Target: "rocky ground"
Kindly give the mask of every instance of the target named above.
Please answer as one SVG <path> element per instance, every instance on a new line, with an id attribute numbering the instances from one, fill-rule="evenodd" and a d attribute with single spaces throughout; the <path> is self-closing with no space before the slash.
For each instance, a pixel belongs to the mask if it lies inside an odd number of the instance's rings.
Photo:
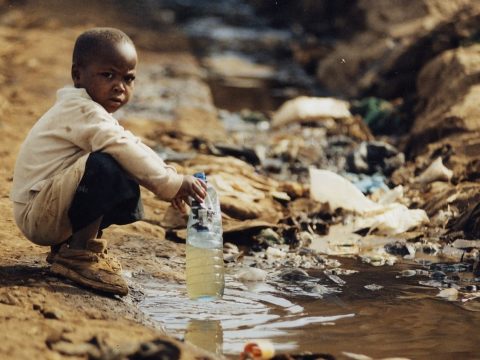
<path id="1" fill-rule="evenodd" d="M 5 1 L 0 3 L 0 127 L 2 133 L 0 179 L 1 199 L 0 250 L 2 257 L 0 264 L 0 279 L 1 357 L 13 359 L 41 359 L 78 358 L 107 358 L 113 350 L 125 354 L 134 354 L 140 343 L 156 339 L 157 343 L 150 345 L 161 353 L 175 357 L 208 356 L 201 352 L 165 336 L 159 325 L 146 320 L 136 307 L 139 295 L 133 283 L 131 294 L 126 299 L 108 298 L 79 288 L 49 275 L 45 257 L 48 249 L 36 246 L 28 242 L 17 229 L 13 221 L 9 194 L 15 157 L 21 142 L 33 123 L 54 102 L 56 89 L 70 83 L 69 71 L 74 40 L 79 33 L 90 27 L 104 25 L 140 30 L 140 26 L 131 20 L 122 8 L 108 2 L 101 6 L 94 3 L 70 4 L 66 9 L 61 2 L 22 3 Z M 165 259 L 184 256 L 182 248 L 164 241 L 165 232 L 159 227 L 147 222 L 140 222 L 121 230 L 110 230 L 106 236 L 112 239 L 112 251 L 119 254 L 125 269 L 143 270 L 153 274 L 157 273 L 171 280 L 179 276 L 174 261 L 167 267 L 152 258 Z M 157 51 L 164 50 L 169 54 L 162 56 L 161 61 L 195 69 L 195 63 L 182 36 L 167 30 L 161 38 L 142 35 L 143 46 L 139 44 L 139 53 L 143 67 L 158 60 Z M 146 193 L 146 213 L 155 216 L 154 209 L 166 206 Z"/>
<path id="2" fill-rule="evenodd" d="M 342 223 L 345 213 L 311 200 L 308 165 L 369 175 L 379 169 L 387 179 L 388 186 L 402 185 L 401 205 L 417 210 L 424 209 L 428 218 L 421 216 L 416 231 L 393 237 L 396 242 L 390 253 L 360 254 L 366 263 L 396 262 L 394 254 L 412 256 L 426 248 L 437 251 L 449 243 L 457 244 L 450 253 L 439 251 L 440 255 L 457 261 L 468 260 L 470 274 L 478 264 L 478 244 L 453 242 L 480 238 L 479 205 L 480 114 L 478 108 L 480 61 L 479 37 L 480 9 L 476 1 L 406 0 L 394 4 L 365 0 L 339 2 L 335 7 L 307 1 L 294 5 L 280 4 L 273 13 L 266 2 L 248 1 L 259 11 L 269 15 L 271 23 L 283 25 L 285 13 L 305 27 L 287 51 L 327 91 L 350 101 L 336 100 L 334 113 L 308 115 L 292 108 L 274 113 L 241 113 L 217 112 L 204 73 L 230 86 L 241 87 L 251 103 L 257 97 L 259 109 L 275 110 L 279 101 L 263 102 L 255 91 L 280 75 L 271 67 L 232 57 L 219 57 L 208 53 L 209 38 L 199 33 L 198 23 L 190 27 L 203 68 L 199 64 L 185 35 L 171 26 L 172 9 L 159 9 L 147 1 L 125 6 L 115 1 L 74 3 L 51 0 L 39 2 L 0 0 L 0 130 L 2 134 L 0 178 L 0 285 L 0 354 L 7 358 L 116 358 L 114 354 L 146 356 L 141 342 L 168 358 L 214 356 L 164 335 L 161 327 L 145 317 L 136 307 L 143 294 L 135 278 L 149 276 L 175 282 L 183 282 L 185 219 L 151 194 L 143 191 L 146 220 L 124 227 L 113 227 L 105 232 L 112 253 L 121 259 L 132 293 L 123 299 L 105 297 L 79 288 L 49 275 L 45 257 L 48 250 L 29 243 L 14 225 L 8 196 L 16 154 L 23 138 L 37 118 L 53 103 L 56 89 L 70 83 L 69 71 L 74 38 L 91 26 L 116 26 L 129 33 L 138 47 L 140 62 L 138 83 L 134 101 L 120 114 L 125 126 L 169 158 L 183 172 L 205 171 L 221 195 L 226 241 L 266 251 L 265 262 L 257 262 L 267 271 L 281 261 L 296 267 L 326 269 L 335 277 L 337 262 L 325 256 L 352 250 L 352 244 L 340 244 L 341 249 L 316 248 L 314 252 L 305 250 L 318 236 L 328 234 L 330 225 Z M 291 67 L 282 76 L 292 89 L 281 91 L 282 100 L 310 91 L 313 85 Z M 259 44 L 277 54 L 283 54 L 283 33 L 270 33 L 267 41 Z M 233 119 L 250 122 L 246 131 L 233 132 L 222 125 Z M 389 224 L 374 225 L 370 222 L 362 227 L 393 235 Z M 369 129 L 363 121 L 371 114 L 364 111 L 365 104 L 378 106 Z M 334 20 L 321 27 L 311 13 L 315 11 Z M 373 160 L 364 152 L 382 149 L 383 155 Z M 423 173 L 437 159 L 438 168 L 431 176 Z M 233 264 L 240 254 L 232 250 L 225 258 Z M 374 138 L 395 144 L 396 148 L 372 143 Z M 339 33 L 335 41 L 325 42 L 325 34 Z M 361 101 L 370 95 L 383 99 L 382 108 L 376 100 Z M 267 133 L 261 130 L 266 121 L 273 126 Z M 211 84 L 218 101 L 222 93 Z M 222 43 L 219 38 L 216 49 L 232 45 Z M 357 106 L 356 117 L 347 111 Z M 178 15 L 189 18 L 183 7 Z M 288 246 L 297 250 L 287 256 Z M 352 204 L 351 212 L 362 213 Z M 222 101 L 236 102 L 225 95 Z M 371 206 L 362 199 L 360 206 Z M 468 298 L 461 283 L 464 299 Z"/>

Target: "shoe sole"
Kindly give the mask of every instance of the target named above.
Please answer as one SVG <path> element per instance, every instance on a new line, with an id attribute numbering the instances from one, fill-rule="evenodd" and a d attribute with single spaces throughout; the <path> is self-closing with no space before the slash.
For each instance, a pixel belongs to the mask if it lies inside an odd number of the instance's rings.
<path id="1" fill-rule="evenodd" d="M 76 283 L 95 290 L 102 292 L 116 295 L 125 296 L 128 294 L 128 287 L 123 288 L 123 287 L 109 285 L 102 282 L 95 281 L 91 279 L 87 278 L 72 270 L 58 263 L 53 263 L 50 268 L 50 272 L 54 274 L 62 276 Z"/>

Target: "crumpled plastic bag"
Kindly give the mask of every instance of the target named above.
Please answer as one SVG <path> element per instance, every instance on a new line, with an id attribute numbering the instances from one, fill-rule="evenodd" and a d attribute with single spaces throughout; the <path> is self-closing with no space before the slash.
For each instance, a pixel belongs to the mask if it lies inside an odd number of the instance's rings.
<path id="1" fill-rule="evenodd" d="M 374 232 L 385 235 L 393 235 L 402 233 L 421 225 L 427 223 L 429 219 L 425 211 L 420 209 L 409 209 L 404 205 L 397 202 L 377 203 L 367 198 L 361 191 L 345 178 L 330 171 L 310 168 L 310 186 L 311 198 L 322 203 L 328 203 L 332 210 L 339 208 L 351 211 L 359 215 L 355 219 L 355 229 L 358 230 L 366 228 L 370 228 L 370 232 Z"/>
<path id="2" fill-rule="evenodd" d="M 271 124 L 273 128 L 295 122 L 307 122 L 316 121 L 324 119 L 332 119 L 348 118 L 352 116 L 349 110 L 349 103 L 345 101 L 332 98 L 326 98 L 301 96 L 284 103 L 273 116 Z"/>

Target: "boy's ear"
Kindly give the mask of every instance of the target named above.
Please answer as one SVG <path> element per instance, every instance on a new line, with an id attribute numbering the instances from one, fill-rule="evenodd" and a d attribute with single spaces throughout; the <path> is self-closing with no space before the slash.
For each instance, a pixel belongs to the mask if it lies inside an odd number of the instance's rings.
<path id="1" fill-rule="evenodd" d="M 73 64 L 71 70 L 71 76 L 75 86 L 78 85 L 78 84 L 80 80 L 80 72 L 77 65 Z"/>

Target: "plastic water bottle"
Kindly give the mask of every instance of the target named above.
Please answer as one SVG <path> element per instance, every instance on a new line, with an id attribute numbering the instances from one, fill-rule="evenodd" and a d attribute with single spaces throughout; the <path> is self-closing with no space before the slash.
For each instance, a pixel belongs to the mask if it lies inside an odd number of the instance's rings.
<path id="1" fill-rule="evenodd" d="M 190 213 L 187 226 L 186 253 L 186 272 L 187 292 L 190 299 L 202 299 L 206 300 L 222 298 L 224 290 L 224 275 L 222 225 L 221 213 L 219 201 L 216 191 L 207 181 L 204 173 L 198 173 L 193 176 L 207 182 L 207 195 L 202 203 L 192 200 Z"/>

